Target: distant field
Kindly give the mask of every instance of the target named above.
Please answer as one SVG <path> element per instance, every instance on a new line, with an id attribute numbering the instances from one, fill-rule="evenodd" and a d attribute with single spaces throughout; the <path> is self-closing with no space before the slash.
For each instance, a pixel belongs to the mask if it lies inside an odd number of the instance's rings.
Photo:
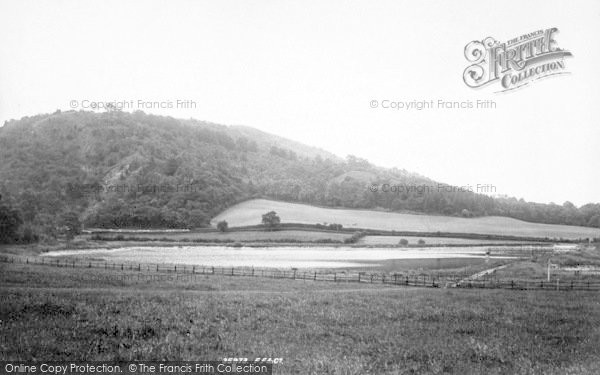
<path id="1" fill-rule="evenodd" d="M 338 209 L 317 207 L 306 205 L 258 199 L 244 202 L 231 207 L 214 218 L 210 223 L 214 226 L 219 220 L 226 220 L 230 226 L 241 226 L 256 225 L 261 223 L 261 215 L 272 210 L 277 212 L 283 223 L 301 223 L 305 224 L 328 223 L 338 223 L 347 228 L 359 228 L 404 231 L 466 233 L 531 237 L 576 239 L 581 238 L 600 237 L 600 229 L 572 226 L 530 223 L 510 218 L 502 217 L 463 218 L 442 216 L 405 214 L 363 210 Z"/>
<path id="2" fill-rule="evenodd" d="M 186 239 L 190 240 L 215 241 L 217 242 L 222 241 L 246 242 L 259 241 L 279 241 L 288 240 L 301 242 L 336 241 L 342 241 L 352 235 L 349 233 L 339 233 L 312 231 L 293 230 L 283 230 L 279 231 L 234 231 L 222 233 L 223 232 L 191 232 L 169 233 L 118 233 L 102 234 L 106 237 L 114 237 L 121 235 L 127 238 L 135 238 L 160 239 L 167 238 L 171 240 L 179 240 Z"/>
<path id="3" fill-rule="evenodd" d="M 409 245 L 417 245 L 419 240 L 425 241 L 425 246 L 430 245 L 440 245 L 444 244 L 449 245 L 455 245 L 462 244 L 466 245 L 483 244 L 516 244 L 525 243 L 521 241 L 491 240 L 481 239 L 468 239 L 445 237 L 429 237 L 407 236 L 365 236 L 358 241 L 357 244 L 372 245 L 397 245 L 401 239 L 406 239 L 409 243 Z"/>
<path id="4" fill-rule="evenodd" d="M 596 292 L 536 292 L 493 290 L 462 290 L 392 287 L 303 281 L 211 276 L 180 280 L 172 278 L 136 281 L 140 272 L 117 272 L 10 264 L 2 264 L 0 270 L 0 360 L 17 361 L 33 360 L 44 361 L 61 360 L 116 361 L 134 358 L 141 361 L 218 359 L 227 356 L 283 358 L 282 364 L 275 366 L 274 374 L 600 374 L 600 307 Z"/>

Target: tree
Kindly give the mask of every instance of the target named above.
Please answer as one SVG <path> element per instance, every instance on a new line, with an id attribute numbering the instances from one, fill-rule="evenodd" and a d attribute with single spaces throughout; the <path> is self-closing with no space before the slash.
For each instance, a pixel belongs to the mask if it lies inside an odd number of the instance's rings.
<path id="1" fill-rule="evenodd" d="M 280 218 L 276 213 L 275 211 L 271 211 L 267 213 L 262 215 L 262 224 L 272 229 L 273 228 L 277 227 L 280 223 Z"/>
<path id="2" fill-rule="evenodd" d="M 179 163 L 177 159 L 175 158 L 171 158 L 167 160 L 167 161 L 164 172 L 167 176 L 171 176 L 175 175 L 179 167 Z"/>
<path id="3" fill-rule="evenodd" d="M 600 214 L 596 214 L 590 218 L 587 224 L 587 225 L 591 227 L 595 227 L 600 228 Z"/>
<path id="4" fill-rule="evenodd" d="M 63 228 L 65 234 L 68 240 L 73 239 L 77 235 L 81 233 L 81 229 L 82 225 L 77 214 L 72 211 L 68 211 L 62 215 L 61 220 L 61 224 Z"/>
<path id="5" fill-rule="evenodd" d="M 18 230 L 21 225 L 23 221 L 19 212 L 11 207 L 4 205 L 0 204 L 0 243 L 10 243 L 16 241 L 18 238 Z"/>
<path id="6" fill-rule="evenodd" d="M 408 242 L 409 244 L 408 240 L 403 238 L 403 240 L 402 238 L 399 242 L 399 244 L 402 246 L 408 246 Z"/>
<path id="7" fill-rule="evenodd" d="M 418 240 L 418 245 L 422 246 L 425 245 L 425 240 L 421 239 Z"/>
<path id="8" fill-rule="evenodd" d="M 219 221 L 217 224 L 217 229 L 221 232 L 226 232 L 228 229 L 228 222 L 224 220 L 223 221 Z"/>

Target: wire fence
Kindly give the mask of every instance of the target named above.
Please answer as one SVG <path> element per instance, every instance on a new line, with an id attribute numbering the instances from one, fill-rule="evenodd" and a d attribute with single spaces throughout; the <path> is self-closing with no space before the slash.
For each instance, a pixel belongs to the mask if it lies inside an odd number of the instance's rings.
<path id="1" fill-rule="evenodd" d="M 549 280 L 532 279 L 528 280 L 518 279 L 499 279 L 490 274 L 474 279 L 466 275 L 436 275 L 430 274 L 361 272 L 318 270 L 258 268 L 250 267 L 218 267 L 197 265 L 134 263 L 120 263 L 75 259 L 67 259 L 43 257 L 26 258 L 21 257 L 1 256 L 0 262 L 9 263 L 15 263 L 66 268 L 74 268 L 101 269 L 109 271 L 126 271 L 160 273 L 170 273 L 196 275 L 216 275 L 236 277 L 253 277 L 346 283 L 365 283 L 398 286 L 441 288 L 494 289 L 525 290 L 584 291 L 600 291 L 600 278 L 588 279 L 553 279 Z"/>

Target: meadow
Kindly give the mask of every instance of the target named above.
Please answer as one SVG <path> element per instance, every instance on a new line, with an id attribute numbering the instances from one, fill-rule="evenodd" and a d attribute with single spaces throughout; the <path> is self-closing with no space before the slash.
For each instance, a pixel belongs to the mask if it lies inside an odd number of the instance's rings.
<path id="1" fill-rule="evenodd" d="M 546 238 L 583 239 L 600 237 L 600 229 L 574 226 L 531 223 L 505 217 L 490 217 L 467 218 L 418 214 L 408 214 L 379 211 L 327 208 L 314 206 L 261 199 L 255 199 L 240 203 L 229 208 L 218 215 L 210 223 L 215 226 L 218 221 L 226 220 L 230 227 L 247 226 L 261 224 L 261 215 L 269 211 L 276 211 L 283 223 L 299 223 L 303 224 L 332 223 L 342 224 L 346 228 L 356 228 L 418 232 L 442 232 L 484 234 L 510 236 Z"/>
<path id="2" fill-rule="evenodd" d="M 374 246 L 372 245 L 380 246 L 382 245 L 387 246 L 398 245 L 401 238 L 408 240 L 408 246 L 418 246 L 421 239 L 424 245 L 428 246 L 437 245 L 498 245 L 523 244 L 527 242 L 523 241 L 497 240 L 460 238 L 444 237 L 405 236 L 397 235 L 393 236 L 381 235 L 369 235 L 357 240 L 358 245 Z"/>
<path id="3" fill-rule="evenodd" d="M 283 363 L 275 366 L 275 374 L 593 374 L 600 373 L 600 303 L 596 292 L 572 292 L 433 289 L 267 279 L 240 277 L 203 276 L 192 279 L 136 279 L 132 273 L 16 264 L 0 264 L 0 355 L 2 360 L 84 360 L 217 359 L 234 356 L 283 358 Z"/>

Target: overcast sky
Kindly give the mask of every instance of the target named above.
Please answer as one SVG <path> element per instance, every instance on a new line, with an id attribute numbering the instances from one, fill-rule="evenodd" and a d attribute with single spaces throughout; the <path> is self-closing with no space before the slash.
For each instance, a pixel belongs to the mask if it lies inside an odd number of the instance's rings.
<path id="1" fill-rule="evenodd" d="M 248 125 L 345 156 L 353 153 L 378 165 L 401 168 L 459 186 L 493 184 L 498 192 L 531 201 L 581 204 L 600 201 L 600 86 L 600 51 L 597 40 L 600 35 L 600 1 L 306 1 L 257 0 L 253 1 L 46 1 L 0 0 L 0 121 L 73 107 L 79 110 L 85 101 L 134 101 L 135 109 L 182 118 L 190 117 L 225 124 Z M 500 85 L 474 90 L 465 85 L 461 76 L 468 64 L 463 51 L 468 42 L 491 36 L 503 42 L 535 30 L 558 27 L 557 46 L 571 51 L 575 57 L 564 60 L 570 73 L 534 82 L 523 89 L 499 94 Z M 440 100 L 450 101 L 494 100 L 496 109 L 398 110 L 380 108 L 383 101 Z M 137 100 L 173 102 L 188 100 L 196 102 L 196 108 L 137 108 Z M 371 109 L 373 99 L 380 105 Z"/>

